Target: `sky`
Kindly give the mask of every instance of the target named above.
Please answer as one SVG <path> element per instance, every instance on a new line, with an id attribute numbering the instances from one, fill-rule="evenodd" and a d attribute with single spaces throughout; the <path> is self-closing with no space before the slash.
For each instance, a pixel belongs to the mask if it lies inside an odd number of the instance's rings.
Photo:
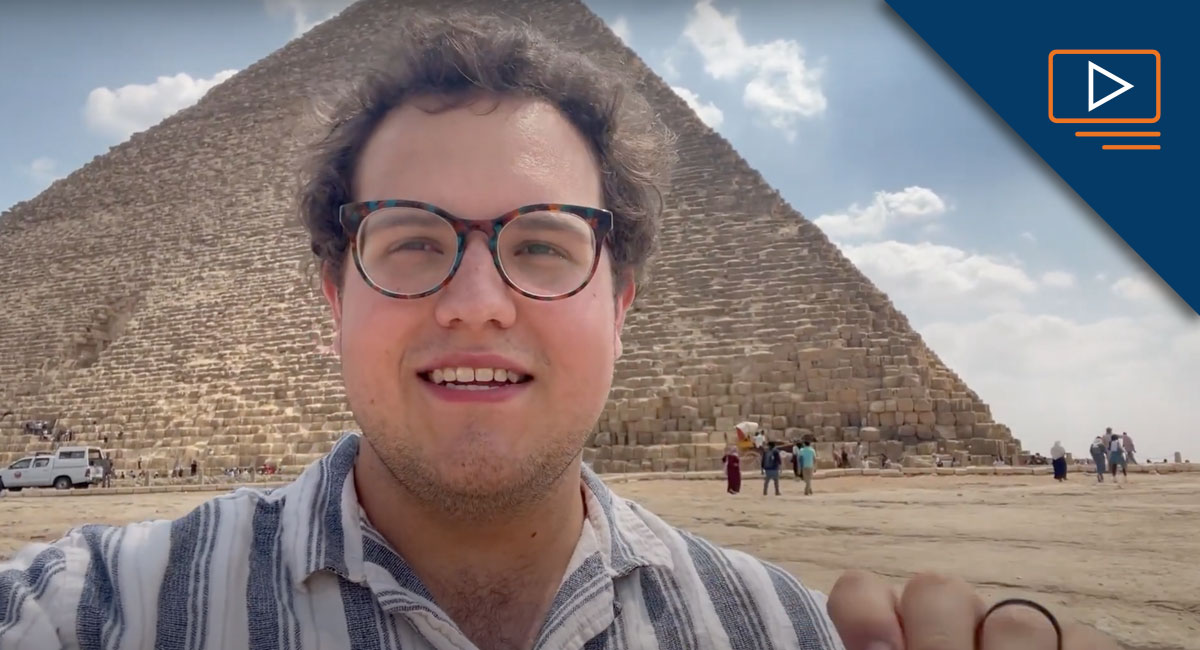
<path id="1" fill-rule="evenodd" d="M 1200 318 L 880 0 L 735 1 L 731 0 L 584 0 L 626 43 L 803 214 L 816 223 L 907 317 L 933 350 L 973 388 L 1028 449 L 1046 453 L 1057 439 L 1079 457 L 1106 426 L 1132 434 L 1142 456 L 1161 459 L 1178 451 L 1200 463 L 1200 426 L 1182 413 L 1200 385 Z M 350 4 L 345 0 L 117 0 L 97 4 L 76 0 L 15 0 L 0 7 L 0 209 L 26 199 L 120 142 L 201 98 L 206 91 Z"/>

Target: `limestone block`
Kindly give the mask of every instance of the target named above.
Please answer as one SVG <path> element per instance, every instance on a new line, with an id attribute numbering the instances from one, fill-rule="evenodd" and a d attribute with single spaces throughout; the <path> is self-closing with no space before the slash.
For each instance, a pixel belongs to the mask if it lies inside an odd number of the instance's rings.
<path id="1" fill-rule="evenodd" d="M 897 410 L 903 412 L 910 412 L 914 410 L 914 403 L 913 399 L 907 397 L 896 399 Z"/>
<path id="2" fill-rule="evenodd" d="M 878 400 L 870 402 L 869 407 L 869 412 L 876 414 L 884 412 L 886 409 L 886 405 L 885 401 L 881 400 Z"/>
<path id="3" fill-rule="evenodd" d="M 908 411 L 903 413 L 903 423 L 909 425 L 915 425 L 919 423 L 919 414 L 912 411 Z M 898 424 L 901 422 L 898 418 Z"/>
<path id="4" fill-rule="evenodd" d="M 853 426 L 848 427 L 843 427 L 841 431 L 842 439 L 847 442 L 856 442 L 860 440 L 860 428 Z"/>
<path id="5" fill-rule="evenodd" d="M 667 471 L 678 472 L 683 472 L 688 471 L 690 459 L 681 457 L 668 460 L 667 463 Z"/>
<path id="6" fill-rule="evenodd" d="M 859 430 L 859 439 L 864 442 L 877 442 L 881 440 L 881 433 L 879 429 L 875 427 L 864 427 Z"/>
<path id="7" fill-rule="evenodd" d="M 934 425 L 937 420 L 937 415 L 931 411 L 926 410 L 924 411 L 918 411 L 918 423 L 925 425 Z"/>
<path id="8" fill-rule="evenodd" d="M 896 413 L 892 411 L 886 411 L 879 414 L 879 422 L 881 427 L 892 427 L 896 425 Z"/>
<path id="9" fill-rule="evenodd" d="M 951 425 L 943 425 L 939 424 L 934 426 L 935 435 L 943 439 L 952 440 L 957 438 L 956 428 Z"/>

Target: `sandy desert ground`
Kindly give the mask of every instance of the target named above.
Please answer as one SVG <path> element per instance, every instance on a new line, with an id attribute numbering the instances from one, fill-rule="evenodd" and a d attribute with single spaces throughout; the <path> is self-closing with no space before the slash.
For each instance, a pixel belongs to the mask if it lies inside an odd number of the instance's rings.
<path id="1" fill-rule="evenodd" d="M 988 476 L 880 478 L 850 477 L 815 481 L 816 496 L 804 498 L 799 482 L 785 481 L 783 498 L 762 497 L 760 483 L 748 475 L 741 495 L 725 495 L 723 482 L 708 480 L 662 480 L 614 482 L 616 492 L 642 503 L 672 523 L 724 544 L 781 564 L 812 587 L 828 591 L 842 570 L 853 567 L 874 571 L 900 583 L 921 569 L 957 573 L 979 587 L 988 600 L 1017 595 L 1035 598 L 1070 617 L 1097 626 L 1134 650 L 1200 649 L 1200 474 L 1186 475 L 1139 475 L 1120 488 L 1075 474 L 1062 485 L 1045 476 Z M 161 493 L 157 494 L 53 497 L 7 496 L 0 499 L 0 559 L 28 541 L 53 539 L 76 523 L 114 523 L 181 515 L 213 493 Z"/>

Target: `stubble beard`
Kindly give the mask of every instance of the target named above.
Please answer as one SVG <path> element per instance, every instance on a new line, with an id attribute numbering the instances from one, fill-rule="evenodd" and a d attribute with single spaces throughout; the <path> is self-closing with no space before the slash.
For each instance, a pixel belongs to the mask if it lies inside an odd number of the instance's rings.
<path id="1" fill-rule="evenodd" d="M 501 458 L 485 445 L 472 445 L 468 440 L 488 437 L 483 434 L 465 436 L 468 442 L 439 457 L 434 457 L 409 441 L 417 439 L 404 424 L 383 422 L 369 416 L 357 418 L 364 436 L 398 485 L 428 511 L 453 519 L 478 523 L 507 520 L 533 509 L 550 494 L 580 453 L 591 431 L 591 426 L 578 425 L 565 434 L 549 431 L 530 432 L 531 437 L 547 442 L 521 459 Z"/>

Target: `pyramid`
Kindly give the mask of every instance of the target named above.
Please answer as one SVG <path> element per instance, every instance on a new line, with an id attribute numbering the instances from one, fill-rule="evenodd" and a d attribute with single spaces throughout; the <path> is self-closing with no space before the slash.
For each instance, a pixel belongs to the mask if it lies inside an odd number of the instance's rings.
<path id="1" fill-rule="evenodd" d="M 345 402 L 336 357 L 323 348 L 331 333 L 326 310 L 303 268 L 308 240 L 293 218 L 291 195 L 301 146 L 313 135 L 306 119 L 312 97 L 363 71 L 386 47 L 405 8 L 439 2 L 363 0 L 209 91 L 201 101 L 113 148 L 0 218 L 0 405 L 0 461 L 0 465 L 53 445 L 23 431 L 26 421 L 53 420 L 87 443 L 107 438 L 118 468 L 163 469 L 195 459 L 214 469 L 271 463 L 294 472 L 327 451 L 340 432 L 357 427 Z M 803 217 L 578 0 L 482 0 L 474 4 L 521 17 L 629 72 L 678 138 L 680 162 L 666 200 L 661 247 L 627 322 L 610 398 L 583 456 L 600 472 L 714 470 L 739 421 L 756 421 L 771 439 L 812 438 L 823 461 L 844 446 L 917 463 L 935 452 L 1012 459 L 1020 450 L 1007 427 L 993 421 L 988 406 L 926 346 L 905 318 L 817 227 Z"/>

